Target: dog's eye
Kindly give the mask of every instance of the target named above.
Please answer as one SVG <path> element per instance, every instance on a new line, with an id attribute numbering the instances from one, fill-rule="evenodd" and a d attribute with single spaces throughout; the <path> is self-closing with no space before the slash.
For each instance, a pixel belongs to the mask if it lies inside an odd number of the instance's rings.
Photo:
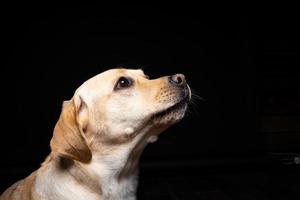
<path id="1" fill-rule="evenodd" d="M 133 83 L 133 80 L 130 78 L 126 77 L 123 77 L 119 78 L 119 79 L 116 84 L 115 89 L 121 89 L 130 87 Z"/>

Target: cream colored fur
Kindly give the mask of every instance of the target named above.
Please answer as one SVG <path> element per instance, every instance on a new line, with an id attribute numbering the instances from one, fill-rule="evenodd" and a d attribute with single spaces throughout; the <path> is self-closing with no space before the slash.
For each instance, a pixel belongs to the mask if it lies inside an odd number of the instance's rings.
<path id="1" fill-rule="evenodd" d="M 138 182 L 138 161 L 143 150 L 148 143 L 156 141 L 158 134 L 182 118 L 187 108 L 187 102 L 190 98 L 191 94 L 183 75 L 175 75 L 173 83 L 168 76 L 151 80 L 147 78 L 141 70 L 113 69 L 102 73 L 88 80 L 79 87 L 70 101 L 64 102 L 61 115 L 54 129 L 53 137 L 50 143 L 52 151 L 39 169 L 25 179 L 18 182 L 6 190 L 1 196 L 0 200 L 101 200 L 136 200 L 136 190 Z M 122 81 L 121 76 L 130 81 Z"/>

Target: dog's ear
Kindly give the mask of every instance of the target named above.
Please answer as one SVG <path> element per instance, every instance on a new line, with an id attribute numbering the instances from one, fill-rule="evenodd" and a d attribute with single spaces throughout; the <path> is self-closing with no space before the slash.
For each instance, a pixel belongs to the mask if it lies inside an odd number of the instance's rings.
<path id="1" fill-rule="evenodd" d="M 90 149 L 88 146 L 84 133 L 84 131 L 87 125 L 88 120 L 87 113 L 87 106 L 85 102 L 78 96 L 74 96 L 70 101 L 64 101 L 62 111 L 58 121 L 54 129 L 53 137 L 52 138 L 50 144 L 52 151 L 57 153 L 63 157 L 79 161 L 84 163 L 88 163 L 91 160 L 92 156 Z"/>

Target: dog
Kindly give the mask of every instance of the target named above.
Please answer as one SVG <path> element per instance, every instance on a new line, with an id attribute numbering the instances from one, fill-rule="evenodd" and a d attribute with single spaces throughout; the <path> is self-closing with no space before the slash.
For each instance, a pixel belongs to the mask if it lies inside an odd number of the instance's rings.
<path id="1" fill-rule="evenodd" d="M 63 102 L 62 111 L 54 129 L 53 136 L 50 142 L 51 152 L 42 164 L 40 168 L 24 179 L 19 181 L 6 190 L 0 198 L 2 200 L 107 200 L 135 200 L 138 181 L 138 164 L 142 151 L 148 143 L 156 141 L 160 133 L 183 118 L 191 98 L 191 91 L 182 73 L 150 80 L 142 70 L 118 68 L 108 70 L 93 77 L 82 84 L 75 92 L 71 100 Z"/>

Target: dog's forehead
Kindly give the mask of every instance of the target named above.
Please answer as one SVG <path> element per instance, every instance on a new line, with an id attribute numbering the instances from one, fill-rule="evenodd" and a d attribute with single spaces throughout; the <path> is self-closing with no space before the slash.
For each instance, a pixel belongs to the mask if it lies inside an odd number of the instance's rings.
<path id="1" fill-rule="evenodd" d="M 104 81 L 114 80 L 119 77 L 124 76 L 144 76 L 144 72 L 140 69 L 128 69 L 121 68 L 117 69 L 114 69 L 108 70 L 97 75 L 88 80 L 89 81 L 99 81 L 106 80 Z"/>
<path id="2" fill-rule="evenodd" d="M 104 78 L 111 78 L 121 76 L 131 75 L 136 76 L 144 76 L 144 72 L 140 69 L 133 69 L 117 68 L 119 69 L 114 69 L 108 70 L 104 72 L 97 75 L 96 74 L 96 78 L 98 76 Z"/>
<path id="3" fill-rule="evenodd" d="M 145 76 L 143 71 L 140 69 L 131 69 L 120 68 L 116 69 L 111 69 L 103 72 L 91 78 L 86 81 L 76 90 L 75 94 L 80 94 L 87 95 L 86 93 L 96 92 L 94 91 L 102 90 L 102 92 L 105 92 L 105 90 L 111 90 L 112 84 L 114 84 L 120 77 L 125 76 L 136 77 Z"/>

